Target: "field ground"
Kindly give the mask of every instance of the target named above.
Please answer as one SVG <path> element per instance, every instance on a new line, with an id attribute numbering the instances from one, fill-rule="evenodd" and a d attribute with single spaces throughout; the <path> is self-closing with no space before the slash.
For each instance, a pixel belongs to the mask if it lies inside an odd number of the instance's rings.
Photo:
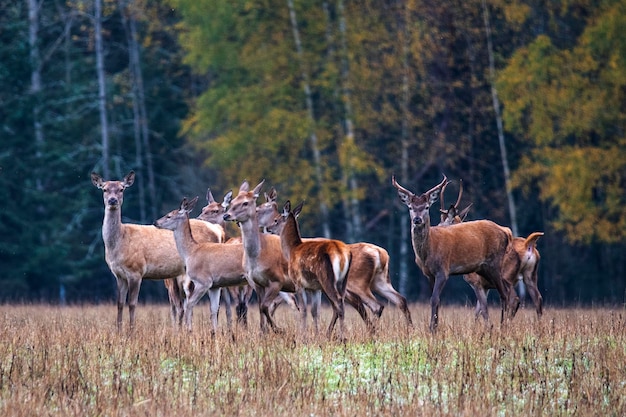
<path id="1" fill-rule="evenodd" d="M 398 308 L 386 307 L 375 336 L 368 335 L 362 322 L 352 308 L 347 308 L 346 344 L 327 340 L 324 333 L 332 312 L 327 307 L 323 311 L 320 334 L 298 332 L 298 314 L 282 306 L 276 316 L 286 333 L 260 335 L 256 305 L 251 307 L 249 328 L 237 327 L 232 337 L 225 329 L 223 313 L 220 318 L 222 331 L 212 338 L 207 305 L 195 309 L 193 334 L 174 330 L 170 324 L 169 309 L 164 305 L 139 305 L 136 330 L 132 335 L 116 333 L 114 305 L 61 307 L 45 306 L 0 306 L 0 415 L 5 416 L 430 416 L 626 416 L 626 311 L 623 307 L 584 309 L 557 309 L 548 307 L 539 321 L 531 308 L 522 310 L 511 324 L 488 327 L 474 320 L 471 307 L 442 306 L 439 332 L 432 336 L 427 329 L 429 308 L 421 303 L 410 305 L 415 327 L 407 330 Z M 492 319 L 500 315 L 496 307 L 491 307 Z M 128 317 L 125 309 L 125 330 Z"/>

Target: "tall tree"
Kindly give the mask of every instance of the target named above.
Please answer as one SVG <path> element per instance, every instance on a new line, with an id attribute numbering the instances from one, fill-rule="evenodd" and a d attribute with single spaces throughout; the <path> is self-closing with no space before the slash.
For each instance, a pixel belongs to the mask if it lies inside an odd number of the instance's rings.
<path id="1" fill-rule="evenodd" d="M 323 236 L 329 238 L 331 237 L 330 226 L 328 222 L 328 206 L 324 189 L 324 177 L 318 138 L 316 130 L 316 122 L 314 112 L 312 94 L 309 74 L 304 61 L 302 44 L 300 40 L 300 33 L 295 9 L 293 0 L 287 0 L 291 25 L 297 54 L 301 67 L 301 74 L 308 118 L 310 125 L 310 131 L 309 135 L 311 146 L 312 156 L 316 182 L 318 204 L 320 209 L 320 217 Z"/>
<path id="2" fill-rule="evenodd" d="M 538 36 L 531 44 L 516 51 L 498 80 L 503 97 L 505 122 L 508 129 L 533 145 L 533 150 L 522 158 L 521 163 L 514 176 L 515 185 L 527 191 L 535 185 L 539 190 L 541 199 L 556 209 L 558 214 L 551 223 L 555 229 L 564 233 L 570 241 L 588 243 L 592 241 L 619 242 L 626 236 L 626 215 L 622 208 L 626 200 L 623 190 L 626 183 L 625 121 L 622 113 L 626 75 L 622 64 L 626 61 L 626 44 L 620 33 L 625 21 L 626 1 L 607 1 L 588 17 L 588 25 L 574 44 L 563 48 L 558 48 L 547 34 Z"/>
<path id="3" fill-rule="evenodd" d="M 110 178 L 110 144 L 108 122 L 107 107 L 106 78 L 104 66 L 104 51 L 102 29 L 102 21 L 103 17 L 102 8 L 102 0 L 94 0 L 94 26 L 95 30 L 94 35 L 95 41 L 96 71 L 98 83 L 98 103 L 100 119 L 102 162 L 102 172 L 105 178 Z"/>

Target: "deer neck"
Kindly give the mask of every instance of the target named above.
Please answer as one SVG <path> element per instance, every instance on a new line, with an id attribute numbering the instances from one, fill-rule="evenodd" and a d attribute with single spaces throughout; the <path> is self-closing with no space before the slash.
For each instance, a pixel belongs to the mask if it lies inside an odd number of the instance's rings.
<path id="1" fill-rule="evenodd" d="M 193 248 L 198 244 L 195 240 L 192 235 L 190 223 L 189 218 L 186 216 L 177 226 L 174 231 L 174 237 L 177 249 L 182 258 L 185 260 L 188 256 Z"/>
<path id="2" fill-rule="evenodd" d="M 259 257 L 261 250 L 261 238 L 259 230 L 257 215 L 252 215 L 245 222 L 241 222 L 240 224 L 243 246 L 248 260 L 254 260 Z"/>
<path id="3" fill-rule="evenodd" d="M 287 219 L 280 234 L 281 242 L 281 247 L 285 258 L 288 259 L 290 258 L 290 254 L 293 249 L 302 243 L 302 241 L 297 223 L 294 216 L 290 214 Z"/>
<path id="4" fill-rule="evenodd" d="M 121 243 L 122 229 L 123 225 L 121 219 L 121 205 L 114 209 L 105 206 L 105 211 L 102 229 L 102 235 L 106 250 L 113 250 Z"/>
<path id="5" fill-rule="evenodd" d="M 421 261 L 425 260 L 428 254 L 428 249 L 430 242 L 430 224 L 428 221 L 421 227 L 413 225 L 411 228 L 411 232 L 412 240 L 413 245 L 415 254 Z"/>

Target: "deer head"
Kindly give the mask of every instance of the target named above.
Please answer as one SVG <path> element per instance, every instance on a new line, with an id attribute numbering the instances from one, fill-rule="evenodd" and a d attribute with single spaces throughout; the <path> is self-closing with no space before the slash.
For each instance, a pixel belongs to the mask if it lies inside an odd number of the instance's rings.
<path id="1" fill-rule="evenodd" d="M 448 181 L 447 177 L 444 174 L 442 182 L 419 196 L 416 195 L 396 182 L 395 176 L 392 176 L 392 184 L 397 189 L 400 200 L 409 208 L 410 219 L 413 229 L 426 229 L 430 227 L 430 221 L 429 210 L 431 206 L 437 199 L 441 190 Z"/>
<path id="2" fill-rule="evenodd" d="M 122 206 L 124 190 L 129 187 L 134 183 L 135 175 L 134 171 L 130 171 L 124 178 L 122 181 L 104 181 L 101 176 L 94 172 L 92 172 L 91 177 L 92 182 L 97 188 L 102 190 L 105 207 L 111 210 L 115 210 Z"/>
<path id="3" fill-rule="evenodd" d="M 197 218 L 201 220 L 216 224 L 223 224 L 223 215 L 227 209 L 232 199 L 232 191 L 230 191 L 225 195 L 222 203 L 217 202 L 214 198 L 209 187 L 207 191 L 206 200 L 207 198 L 207 205 L 203 207 L 201 212 Z"/>
<path id="4" fill-rule="evenodd" d="M 280 214 L 277 210 L 274 213 L 271 220 L 267 223 L 260 223 L 261 225 L 266 227 L 267 232 L 276 235 L 280 235 L 285 224 L 288 216 L 291 211 L 291 204 L 289 200 L 283 205 L 283 210 Z M 304 201 L 301 201 L 298 205 L 294 207 L 293 212 L 294 217 L 297 219 L 303 208 Z"/>
<path id="5" fill-rule="evenodd" d="M 440 225 L 448 225 L 460 223 L 464 221 L 472 205 L 471 202 L 464 210 L 459 210 L 459 205 L 462 197 L 463 191 L 463 184 L 462 180 L 459 180 L 459 194 L 456 203 L 452 205 L 446 210 L 443 208 L 445 207 L 444 198 L 445 189 L 449 182 L 444 185 L 441 190 L 440 205 Z"/>
<path id="6" fill-rule="evenodd" d="M 231 201 L 230 207 L 223 217 L 227 221 L 234 221 L 242 223 L 256 216 L 256 200 L 258 197 L 265 180 L 263 180 L 251 191 L 249 191 L 249 183 L 245 180 L 240 187 L 238 195 Z"/>
<path id="7" fill-rule="evenodd" d="M 278 211 L 278 207 L 276 202 L 277 196 L 277 192 L 273 186 L 268 193 L 265 193 L 266 202 L 258 206 L 256 209 L 258 219 L 260 227 L 266 228 L 274 223 L 274 219 Z"/>
<path id="8" fill-rule="evenodd" d="M 191 200 L 188 201 L 186 197 L 181 201 L 180 209 L 173 210 L 155 221 L 154 225 L 158 228 L 170 230 L 175 230 L 179 226 L 181 222 L 188 218 L 189 213 L 194 209 L 195 205 L 198 200 L 198 195 Z"/>

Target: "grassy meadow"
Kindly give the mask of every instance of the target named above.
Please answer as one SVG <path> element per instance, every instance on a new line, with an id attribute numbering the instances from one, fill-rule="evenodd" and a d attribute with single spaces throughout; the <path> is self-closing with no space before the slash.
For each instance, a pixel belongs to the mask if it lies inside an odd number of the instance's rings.
<path id="1" fill-rule="evenodd" d="M 178 331 L 171 327 L 167 305 L 139 305 L 135 333 L 118 334 L 115 327 L 116 308 L 112 305 L 59 307 L 38 305 L 0 306 L 0 415 L 5 416 L 270 416 L 479 416 L 626 416 L 626 312 L 625 308 L 564 309 L 547 308 L 539 321 L 531 307 L 521 311 L 512 323 L 490 327 L 474 320 L 471 307 L 441 306 L 440 331 L 432 336 L 428 331 L 429 306 L 414 303 L 411 307 L 415 327 L 407 331 L 400 311 L 391 306 L 384 311 L 375 336 L 368 335 L 362 322 L 352 308 L 347 307 L 346 344 L 327 340 L 324 333 L 332 312 L 324 307 L 319 336 L 311 330 L 303 337 L 298 330 L 298 314 L 282 306 L 275 315 L 286 333 L 261 335 L 258 329 L 258 310 L 252 305 L 248 329 L 237 327 L 232 335 L 224 330 L 211 337 L 208 305 L 195 307 L 194 332 Z M 491 310 L 494 319 L 500 313 L 495 305 Z M 219 324 L 226 329 L 223 313 Z"/>

